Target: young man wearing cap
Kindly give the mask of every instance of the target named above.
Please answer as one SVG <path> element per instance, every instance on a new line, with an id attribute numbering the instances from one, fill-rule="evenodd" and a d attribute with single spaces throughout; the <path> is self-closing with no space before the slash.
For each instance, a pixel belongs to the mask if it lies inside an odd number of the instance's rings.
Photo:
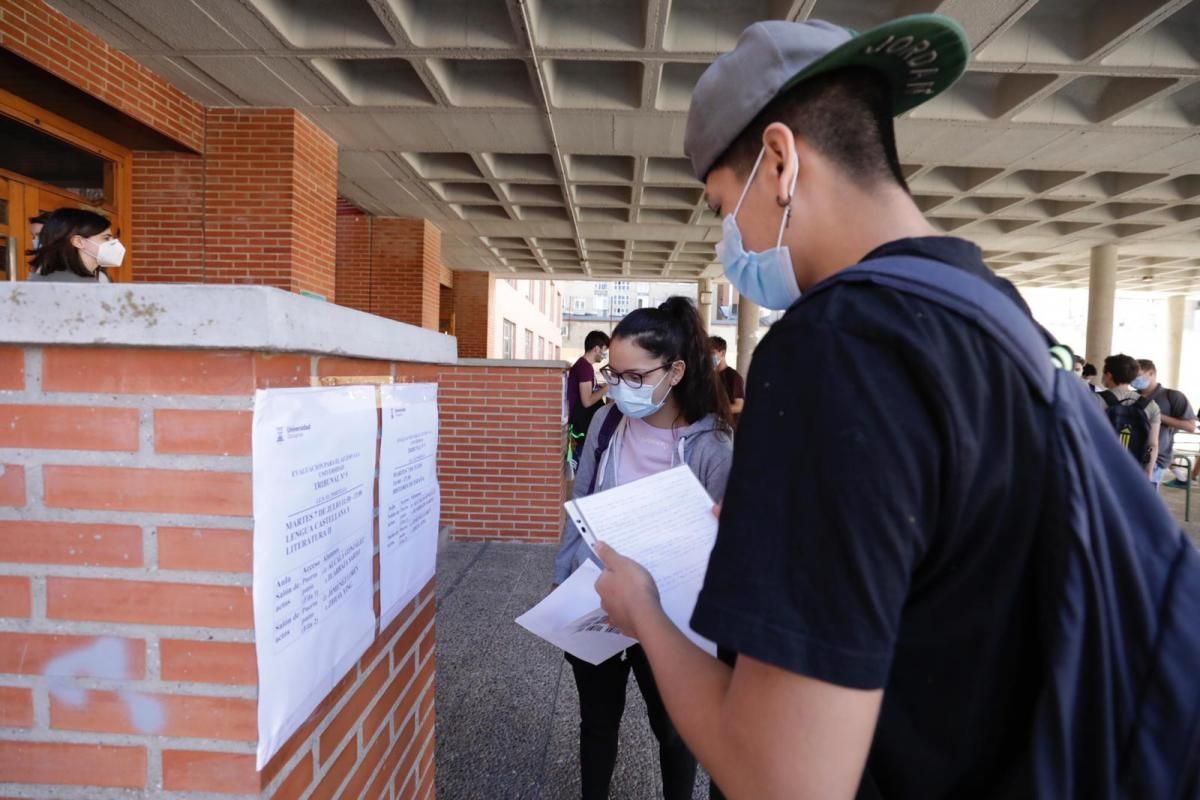
<path id="1" fill-rule="evenodd" d="M 1047 463 L 1045 420 L 1011 358 L 967 321 L 928 301 L 872 283 L 838 283 L 793 306 L 803 293 L 857 263 L 888 256 L 919 256 L 980 277 L 1029 311 L 1012 286 L 992 274 L 974 243 L 941 235 L 926 222 L 907 190 L 894 143 L 892 117 L 945 90 L 964 71 L 969 47 L 959 26 L 944 17 L 924 15 L 895 21 L 860 35 L 827 23 L 756 22 L 701 76 L 693 96 L 684 145 L 713 210 L 725 219 L 718 254 L 734 287 L 767 309 L 788 309 L 756 349 L 730 480 L 720 516 L 720 530 L 692 622 L 693 629 L 739 655 L 732 669 L 691 645 L 662 613 L 652 579 L 639 565 L 600 545 L 606 571 L 596 585 L 614 622 L 644 645 L 672 719 L 716 782 L 733 798 L 912 798 L 1028 796 L 1030 722 L 1038 689 L 1038 622 L 1027 563 L 1045 490 L 1035 465 Z"/>

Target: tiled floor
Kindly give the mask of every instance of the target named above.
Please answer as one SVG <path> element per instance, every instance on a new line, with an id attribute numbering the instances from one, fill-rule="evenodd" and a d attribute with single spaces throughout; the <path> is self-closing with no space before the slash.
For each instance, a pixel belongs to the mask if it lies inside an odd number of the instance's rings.
<path id="1" fill-rule="evenodd" d="M 438 713 L 437 772 L 438 796 L 443 800 L 572 800 L 579 797 L 577 748 L 578 702 L 574 681 L 560 651 L 515 626 L 513 620 L 543 597 L 551 581 L 554 546 L 489 543 L 451 543 L 443 547 L 438 566 Z M 622 734 L 620 755 L 610 795 L 613 800 L 639 800 L 661 796 L 656 744 L 647 724 L 643 701 L 631 680 Z M 1194 521 L 1184 526 L 1194 542 L 1200 545 L 1200 488 L 1194 488 Z M 1183 525 L 1184 491 L 1163 489 L 1163 497 Z M 707 798 L 707 777 L 698 780 L 695 798 Z"/>

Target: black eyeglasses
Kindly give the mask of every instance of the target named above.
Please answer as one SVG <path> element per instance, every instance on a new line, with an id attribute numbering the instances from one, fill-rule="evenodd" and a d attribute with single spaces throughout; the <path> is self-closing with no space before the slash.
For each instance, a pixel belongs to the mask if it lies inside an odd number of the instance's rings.
<path id="1" fill-rule="evenodd" d="M 633 389 L 637 389 L 643 386 L 645 377 L 656 371 L 668 369 L 673 365 L 661 365 L 652 369 L 641 372 L 632 371 L 618 372 L 612 370 L 610 366 L 606 366 L 600 369 L 600 373 L 607 383 L 614 385 L 623 382 Z"/>

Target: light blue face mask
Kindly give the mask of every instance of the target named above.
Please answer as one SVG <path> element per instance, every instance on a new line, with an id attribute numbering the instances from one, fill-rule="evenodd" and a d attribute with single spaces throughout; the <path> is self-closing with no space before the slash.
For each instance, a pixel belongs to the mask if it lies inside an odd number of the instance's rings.
<path id="1" fill-rule="evenodd" d="M 715 353 L 712 357 L 712 361 L 714 366 L 719 368 L 721 361 L 721 355 Z"/>
<path id="2" fill-rule="evenodd" d="M 1150 382 L 1148 378 L 1144 376 L 1139 376 L 1131 382 L 1132 388 L 1138 391 L 1142 391 L 1150 387 Z"/>
<path id="3" fill-rule="evenodd" d="M 644 385 L 635 389 L 622 382 L 614 384 L 609 383 L 609 393 L 616 403 L 618 408 L 624 416 L 634 418 L 643 418 L 656 412 L 663 407 L 673 387 L 669 387 L 661 400 L 656 403 L 653 399 L 653 393 L 670 374 L 671 370 L 667 369 L 663 377 L 654 386 Z"/>
<path id="4" fill-rule="evenodd" d="M 790 204 L 798 176 L 798 166 L 789 188 L 788 203 L 783 214 L 776 245 L 773 249 L 757 252 L 745 250 L 736 217 L 757 172 L 765 152 L 765 147 L 760 152 L 737 204 L 731 214 L 727 215 L 722 224 L 722 238 L 715 249 L 731 284 L 748 299 L 766 309 L 784 310 L 801 297 L 801 293 L 796 280 L 788 248 L 782 246 L 782 236 L 791 214 Z"/>

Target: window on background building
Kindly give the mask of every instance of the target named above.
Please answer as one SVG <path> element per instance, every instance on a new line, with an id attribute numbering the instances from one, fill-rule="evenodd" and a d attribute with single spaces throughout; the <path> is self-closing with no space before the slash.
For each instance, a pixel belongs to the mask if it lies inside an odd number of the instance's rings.
<path id="1" fill-rule="evenodd" d="M 534 335 L 532 331 L 526 329 L 525 334 L 525 358 L 530 359 L 534 358 L 533 351 L 534 353 Z"/>
<path id="2" fill-rule="evenodd" d="M 530 280 L 525 282 L 525 294 L 528 301 L 533 303 L 535 298 L 535 292 L 534 281 Z"/>
<path id="3" fill-rule="evenodd" d="M 502 339 L 502 358 L 510 360 L 515 358 L 514 346 L 515 348 L 516 328 L 515 323 L 506 319 L 503 320 Z"/>
<path id="4" fill-rule="evenodd" d="M 650 299 L 648 295 L 639 295 L 636 302 L 636 308 L 644 308 L 650 306 Z"/>
<path id="5" fill-rule="evenodd" d="M 586 312 L 586 300 L 582 297 L 574 297 L 572 300 L 572 307 L 573 313 L 582 314 Z"/>
<path id="6" fill-rule="evenodd" d="M 537 342 L 537 357 L 539 360 L 546 357 L 545 352 L 545 341 L 544 337 L 539 336 Z"/>
<path id="7" fill-rule="evenodd" d="M 609 305 L 609 300 L 607 296 L 597 295 L 593 299 L 593 306 L 596 313 L 607 313 Z"/>
<path id="8" fill-rule="evenodd" d="M 630 281 L 615 281 L 615 287 L 616 291 L 621 292 L 623 291 L 626 292 L 630 289 Z"/>
<path id="9" fill-rule="evenodd" d="M 598 293 L 607 293 L 609 288 L 607 282 L 596 282 L 594 285 L 594 291 Z"/>
<path id="10" fill-rule="evenodd" d="M 626 295 L 618 295 L 613 298 L 612 306 L 614 315 L 622 316 L 628 313 L 630 309 L 629 304 L 629 297 Z"/>
<path id="11" fill-rule="evenodd" d="M 561 360 L 561 350 L 560 346 L 556 345 L 554 347 L 554 360 Z"/>
<path id="12" fill-rule="evenodd" d="M 518 288 L 518 284 L 517 280 L 513 279 L 506 279 L 506 283 L 515 290 Z"/>
<path id="13" fill-rule="evenodd" d="M 647 282 L 638 282 L 636 287 L 639 294 L 643 294 L 648 295 L 650 291 L 650 284 Z"/>

